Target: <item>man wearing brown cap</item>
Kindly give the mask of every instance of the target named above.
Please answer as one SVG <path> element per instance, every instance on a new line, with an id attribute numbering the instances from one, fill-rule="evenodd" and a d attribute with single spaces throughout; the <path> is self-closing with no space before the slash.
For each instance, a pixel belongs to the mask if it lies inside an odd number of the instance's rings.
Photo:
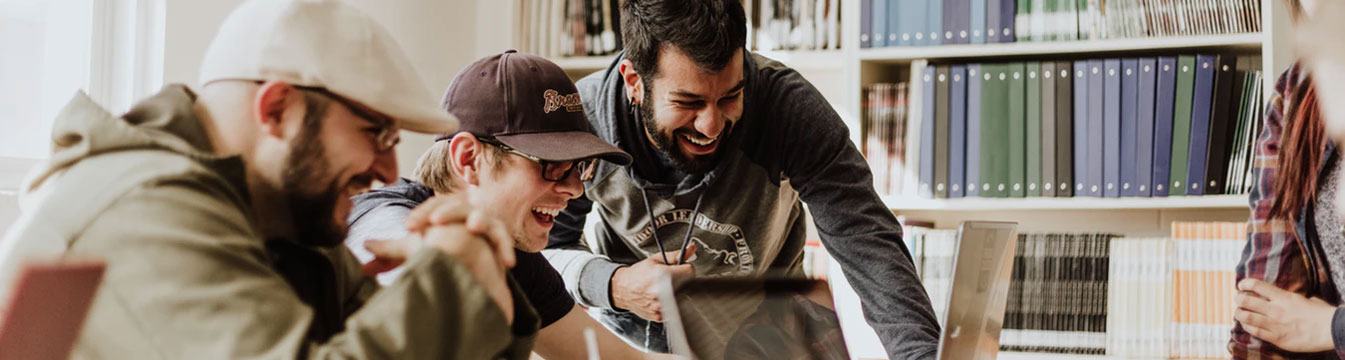
<path id="1" fill-rule="evenodd" d="M 399 183 L 354 197 L 355 207 L 349 218 L 351 231 L 346 243 L 362 261 L 373 262 L 385 243 L 377 239 L 403 239 L 407 214 L 436 195 L 464 195 L 470 204 L 501 219 L 514 240 L 517 265 L 509 270 L 542 320 L 534 351 L 548 359 L 582 359 L 588 356 L 583 336 L 585 329 L 593 329 L 598 353 L 607 358 L 627 359 L 647 356 L 628 345 L 583 312 L 567 294 L 561 277 L 539 252 L 545 246 L 554 216 L 568 201 L 583 195 L 583 182 L 590 179 L 599 161 L 620 165 L 630 164 L 630 155 L 592 135 L 575 87 L 560 67 L 543 58 L 511 50 L 476 61 L 459 73 L 445 95 L 443 106 L 462 121 L 458 133 L 442 135 L 420 159 L 413 180 L 402 179 Z M 394 280 L 399 269 L 380 275 L 381 282 Z"/>
<path id="2" fill-rule="evenodd" d="M 416 245 L 401 277 L 383 287 L 361 273 L 360 264 L 342 244 L 351 195 L 368 188 L 373 181 L 393 182 L 397 173 L 394 151 L 400 129 L 429 133 L 453 132 L 457 121 L 436 106 L 403 53 L 382 27 L 350 6 L 331 0 L 252 0 L 241 5 L 224 23 L 205 55 L 199 92 L 171 84 L 121 117 L 112 116 L 81 93 L 66 107 L 55 123 L 52 157 L 25 184 L 25 215 L 5 238 L 5 264 L 46 253 L 105 258 L 108 267 L 73 356 L 79 358 L 170 359 L 223 358 L 383 358 L 438 359 L 526 358 L 537 327 L 536 315 L 504 272 L 514 262 L 512 239 L 495 218 L 445 197 L 438 208 L 420 208 L 411 218 L 434 219 L 443 226 L 415 226 L 406 235 Z"/>
<path id="3" fill-rule="evenodd" d="M 633 156 L 631 167 L 599 166 L 583 197 L 572 201 L 556 219 L 546 256 L 564 276 L 568 290 L 579 302 L 597 310 L 599 320 L 627 338 L 659 351 L 667 348 L 661 325 L 663 318 L 655 290 L 662 276 L 802 276 L 803 250 L 806 240 L 805 203 L 827 252 L 838 262 L 862 301 L 864 313 L 893 360 L 935 357 L 939 328 L 927 296 L 901 239 L 901 226 L 875 193 L 869 169 L 840 116 L 817 90 L 795 70 L 746 50 L 746 14 L 739 0 L 625 0 L 621 8 L 623 53 L 607 68 L 577 82 L 590 122 L 598 135 Z M 663 252 L 696 245 L 695 260 L 686 263 L 661 256 Z M 584 227 L 592 211 L 598 218 L 590 233 Z M 700 309 L 682 309 L 682 316 L 710 313 Z"/>

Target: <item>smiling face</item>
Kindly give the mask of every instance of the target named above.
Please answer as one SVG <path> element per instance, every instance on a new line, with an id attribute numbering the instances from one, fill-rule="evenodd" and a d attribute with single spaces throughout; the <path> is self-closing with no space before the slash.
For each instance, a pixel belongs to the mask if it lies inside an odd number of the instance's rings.
<path id="1" fill-rule="evenodd" d="M 678 49 L 667 45 L 659 54 L 657 75 L 653 79 L 636 75 L 628 60 L 623 65 L 627 87 L 633 98 L 641 99 L 637 104 L 646 134 L 651 143 L 684 172 L 699 174 L 712 170 L 719 160 L 721 144 L 741 117 L 743 110 L 743 94 L 745 85 L 742 68 L 742 50 L 737 51 L 723 69 L 712 71 L 704 69 Z"/>
<path id="2" fill-rule="evenodd" d="M 304 92 L 305 110 L 300 130 L 290 141 L 290 149 L 282 176 L 282 189 L 298 239 L 311 245 L 324 246 L 339 245 L 345 238 L 347 231 L 345 219 L 353 207 L 350 197 L 368 190 L 375 179 L 386 183 L 396 178 L 395 152 L 391 149 L 380 152 L 374 142 L 380 128 L 372 121 L 382 115 L 353 102 L 306 90 L 298 90 Z M 391 118 L 378 118 L 381 122 L 396 125 Z"/>
<path id="3" fill-rule="evenodd" d="M 542 178 L 542 165 L 517 154 L 504 152 L 499 148 L 480 141 L 470 134 L 460 133 L 454 137 L 451 147 L 454 153 L 450 155 L 455 162 L 453 169 L 463 181 L 471 205 L 495 216 L 502 221 L 514 238 L 516 249 L 532 253 L 540 252 L 547 244 L 549 232 L 553 226 L 555 216 L 567 206 L 568 201 L 583 195 L 583 186 L 579 179 L 579 171 L 574 171 L 561 181 L 550 181 Z M 486 154 L 488 150 L 498 154 Z M 495 157 L 498 161 L 492 161 L 489 157 Z M 470 168 L 462 165 L 471 164 Z"/>

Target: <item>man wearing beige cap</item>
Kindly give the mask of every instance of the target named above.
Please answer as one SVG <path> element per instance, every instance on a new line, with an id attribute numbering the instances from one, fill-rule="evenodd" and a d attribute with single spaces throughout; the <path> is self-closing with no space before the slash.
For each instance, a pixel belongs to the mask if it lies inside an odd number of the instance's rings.
<path id="1" fill-rule="evenodd" d="M 120 117 L 113 116 L 82 95 L 77 95 L 55 121 L 52 157 L 31 175 L 24 188 L 25 215 L 3 241 L 10 245 L 6 257 L 54 253 L 105 258 L 108 267 L 74 354 L 77 358 L 174 359 L 199 358 L 526 358 L 539 320 L 505 272 L 514 262 L 512 239 L 497 220 L 449 197 L 412 212 L 405 272 L 382 289 L 361 271 L 360 264 L 343 245 L 350 195 L 366 190 L 374 180 L 387 183 L 396 179 L 395 147 L 399 129 L 428 133 L 452 133 L 458 121 L 437 107 L 400 48 L 377 23 L 338 0 L 253 0 L 242 5 L 226 20 L 205 56 L 198 92 L 172 84 Z"/>

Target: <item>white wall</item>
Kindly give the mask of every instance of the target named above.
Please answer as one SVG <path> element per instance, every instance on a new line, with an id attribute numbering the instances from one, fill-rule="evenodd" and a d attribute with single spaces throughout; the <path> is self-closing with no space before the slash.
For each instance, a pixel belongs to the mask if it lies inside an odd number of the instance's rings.
<path id="1" fill-rule="evenodd" d="M 350 2 L 363 9 L 385 26 L 406 52 L 432 92 L 439 98 L 447 88 L 458 71 L 478 58 L 475 49 L 476 20 L 475 1 L 465 0 L 438 1 L 432 0 L 405 0 L 394 2 L 371 0 L 354 0 Z M 413 170 L 417 159 L 433 142 L 433 136 L 403 131 L 401 144 L 398 148 L 399 171 L 405 176 Z"/>
<path id="2" fill-rule="evenodd" d="M 165 0 L 163 79 L 165 84 L 174 83 L 184 83 L 193 88 L 200 86 L 197 82 L 199 68 L 205 52 L 217 29 L 231 10 L 243 2 L 239 0 L 181 1 Z"/>

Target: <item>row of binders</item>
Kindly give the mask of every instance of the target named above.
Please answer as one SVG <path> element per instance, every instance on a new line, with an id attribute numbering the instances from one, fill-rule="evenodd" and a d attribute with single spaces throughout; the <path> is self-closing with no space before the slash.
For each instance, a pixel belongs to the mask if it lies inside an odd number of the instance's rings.
<path id="1" fill-rule="evenodd" d="M 620 32 L 620 0 L 514 0 L 520 17 L 517 44 L 525 51 L 547 57 L 597 56 L 613 54 L 622 48 Z"/>
<path id="2" fill-rule="evenodd" d="M 1171 237 L 1133 238 L 1101 233 L 1025 233 L 1018 236 L 1000 340 L 1001 350 L 1008 351 L 1103 355 L 1120 358 L 1225 358 L 1232 321 L 1235 269 L 1246 240 L 1245 222 L 1174 222 Z M 956 231 L 909 225 L 905 227 L 905 241 L 942 327 L 945 323 L 958 237 Z"/>
<path id="3" fill-rule="evenodd" d="M 964 44 L 1084 40 L 1170 36 L 1183 36 L 1259 32 L 1261 28 L 1260 0 L 931 0 L 860 0 L 861 4 L 859 41 L 862 48 Z"/>
<path id="4" fill-rule="evenodd" d="M 991 197 L 1141 197 L 1247 193 L 1250 187 L 1251 163 L 1255 139 L 1260 130 L 1262 87 L 1259 58 L 1250 56 L 1210 55 L 1158 57 L 936 65 L 914 62 L 915 85 L 877 83 L 866 88 L 863 145 L 879 193 L 930 198 Z"/>

